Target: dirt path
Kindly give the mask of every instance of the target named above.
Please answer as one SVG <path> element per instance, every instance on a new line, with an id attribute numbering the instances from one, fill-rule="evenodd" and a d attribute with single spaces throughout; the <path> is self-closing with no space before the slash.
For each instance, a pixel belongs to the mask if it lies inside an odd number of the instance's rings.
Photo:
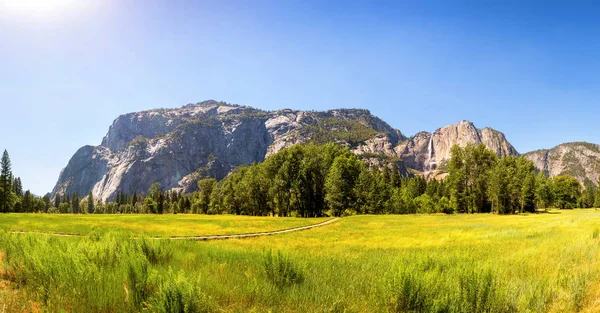
<path id="1" fill-rule="evenodd" d="M 183 236 L 161 237 L 150 237 L 150 239 L 158 239 L 181 240 L 190 240 L 203 241 L 214 240 L 237 239 L 248 238 L 281 234 L 305 230 L 327 225 L 337 221 L 341 218 L 334 218 L 323 222 L 305 226 L 292 228 L 288 229 L 264 232 L 240 234 L 220 235 L 198 236 Z M 14 231 L 11 233 L 22 234 L 27 234 L 32 233 L 49 235 L 63 237 L 87 237 L 87 235 L 79 234 L 50 233 L 36 232 Z"/>

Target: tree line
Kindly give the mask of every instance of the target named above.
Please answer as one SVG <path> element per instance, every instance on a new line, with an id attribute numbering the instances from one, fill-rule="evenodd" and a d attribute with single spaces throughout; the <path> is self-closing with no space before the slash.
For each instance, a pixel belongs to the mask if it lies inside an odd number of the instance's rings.
<path id="1" fill-rule="evenodd" d="M 50 196 L 39 197 L 34 195 L 27 189 L 24 193 L 21 178 L 13 176 L 12 170 L 12 166 L 8 152 L 4 150 L 0 163 L 0 212 L 4 213 L 11 212 L 46 212 L 50 207 Z"/>
<path id="2" fill-rule="evenodd" d="M 600 207 L 600 190 L 589 180 L 582 186 L 576 178 L 564 175 L 551 178 L 542 171 L 537 170 L 532 162 L 523 157 L 508 156 L 499 158 L 484 145 L 467 144 L 464 148 L 456 145 L 451 148 L 451 158 L 443 167 L 443 179 L 426 179 L 421 175 L 402 176 L 396 162 L 392 161 L 370 166 L 345 147 L 330 143 L 322 145 L 294 145 L 271 156 L 263 162 L 237 168 L 221 181 L 211 178 L 198 181 L 199 190 L 189 194 L 163 190 L 157 182 L 145 193 L 125 194 L 119 190 L 112 201 L 106 202 L 94 198 L 91 192 L 83 198 L 76 194 L 55 196 L 52 202 L 48 196 L 40 198 L 27 193 L 17 193 L 21 180 L 13 179 L 7 152 L 2 159 L 2 174 L 0 178 L 0 204 L 3 212 L 96 213 L 155 213 L 230 214 L 264 216 L 293 216 L 308 217 L 362 214 L 464 213 L 490 213 L 507 214 L 533 212 L 552 207 L 563 209 Z M 8 197 L 12 206 L 1 205 Z M 4 189 L 15 196 L 5 196 Z"/>

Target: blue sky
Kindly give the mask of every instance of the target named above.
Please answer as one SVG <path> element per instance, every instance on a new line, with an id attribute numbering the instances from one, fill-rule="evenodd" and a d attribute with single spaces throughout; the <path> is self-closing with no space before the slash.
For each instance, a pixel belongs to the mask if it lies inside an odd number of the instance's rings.
<path id="1" fill-rule="evenodd" d="M 254 106 L 265 110 L 285 108 L 322 110 L 343 107 L 359 107 L 368 109 L 409 136 L 423 130 L 429 131 L 467 118 L 481 128 L 489 126 L 502 131 L 521 153 L 570 141 L 600 142 L 600 56 L 600 4 L 594 2 L 502 1 L 220 1 L 95 1 L 49 0 L 41 7 L 43 0 L 22 0 L 29 5 L 20 7 L 17 0 L 1 0 L 0 7 L 0 149 L 9 149 L 15 174 L 22 177 L 25 187 L 38 194 L 50 191 L 72 154 L 83 145 L 98 145 L 111 123 L 119 114 L 158 107 L 178 107 L 191 102 L 213 99 Z"/>

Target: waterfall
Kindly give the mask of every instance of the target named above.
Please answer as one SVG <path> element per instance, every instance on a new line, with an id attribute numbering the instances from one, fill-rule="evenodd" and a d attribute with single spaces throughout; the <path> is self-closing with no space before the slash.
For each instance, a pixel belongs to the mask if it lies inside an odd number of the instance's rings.
<path id="1" fill-rule="evenodd" d="M 424 169 L 425 167 L 429 170 L 427 171 L 431 171 L 431 162 L 433 150 L 433 134 L 431 134 L 431 135 L 428 146 L 428 157 L 426 165 L 425 164 Z"/>

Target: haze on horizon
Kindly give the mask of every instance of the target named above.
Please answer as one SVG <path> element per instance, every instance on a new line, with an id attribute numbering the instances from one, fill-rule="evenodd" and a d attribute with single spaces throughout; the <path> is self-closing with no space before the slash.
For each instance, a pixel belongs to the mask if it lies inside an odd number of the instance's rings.
<path id="1" fill-rule="evenodd" d="M 61 170 L 79 146 L 99 144 L 114 119 L 122 113 L 164 107 L 179 107 L 187 103 L 213 99 L 271 110 L 283 108 L 324 110 L 343 107 L 366 108 L 408 136 L 423 130 L 429 131 L 467 118 L 481 128 L 488 126 L 505 133 L 508 140 L 521 152 L 553 147 L 563 142 L 582 141 L 600 143 L 600 105 L 600 62 L 597 56 L 600 4 L 579 2 L 550 3 L 514 1 L 479 2 L 470 1 L 144 1 L 0 0 L 0 101 L 2 110 L 0 148 L 9 150 L 15 175 L 22 177 L 24 187 L 39 195 L 51 190 Z"/>

